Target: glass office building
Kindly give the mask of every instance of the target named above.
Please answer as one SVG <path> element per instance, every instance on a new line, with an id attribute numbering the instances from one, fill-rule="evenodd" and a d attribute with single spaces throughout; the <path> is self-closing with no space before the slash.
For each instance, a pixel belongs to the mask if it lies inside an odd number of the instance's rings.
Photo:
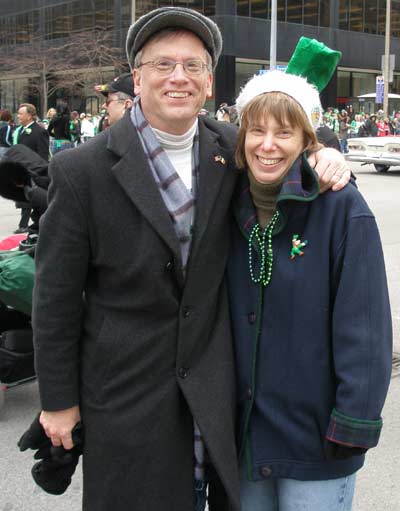
<path id="1" fill-rule="evenodd" d="M 269 67 L 271 2 L 267 0 L 169 0 L 1 0 L 0 23 L 0 44 L 2 55 L 13 54 L 14 48 L 25 49 L 28 53 L 34 40 L 41 39 L 44 45 L 59 45 L 80 33 L 85 33 L 95 30 L 106 31 L 112 35 L 111 44 L 123 52 L 125 36 L 131 21 L 159 6 L 173 5 L 193 8 L 213 18 L 222 29 L 224 40 L 224 49 L 215 77 L 215 92 L 212 100 L 207 106 L 211 110 L 222 101 L 232 103 L 243 83 L 260 69 Z M 386 0 L 277 0 L 277 64 L 283 66 L 287 63 L 300 36 L 304 35 L 324 42 L 329 46 L 342 51 L 343 56 L 336 73 L 322 96 L 324 106 L 343 106 L 352 102 L 356 109 L 372 110 L 376 105 L 361 101 L 357 96 L 375 91 L 375 79 L 381 72 L 381 59 L 384 52 L 384 41 L 386 10 Z M 29 86 L 35 79 L 35 73 L 3 70 L 0 75 L 0 105 L 15 112 L 19 102 L 30 101 L 41 107 Z M 66 96 L 74 109 L 97 111 L 101 101 L 94 92 L 89 74 L 79 89 L 73 93 L 58 89 L 49 99 L 49 106 L 54 105 L 59 97 Z M 400 0 L 391 0 L 391 51 L 396 57 L 393 79 L 389 90 L 400 95 Z M 111 78 L 116 72 L 111 66 L 105 66 L 103 77 Z M 393 106 L 400 109 L 400 103 Z"/>

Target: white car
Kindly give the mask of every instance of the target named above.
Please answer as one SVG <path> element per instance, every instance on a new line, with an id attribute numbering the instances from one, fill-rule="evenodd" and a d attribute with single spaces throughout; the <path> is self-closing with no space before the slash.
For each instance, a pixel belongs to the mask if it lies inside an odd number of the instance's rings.
<path id="1" fill-rule="evenodd" d="M 382 137 L 372 137 L 352 138 L 348 139 L 348 147 L 349 151 L 345 156 L 346 160 L 368 164 L 374 164 L 375 168 L 377 172 L 387 172 L 391 166 L 400 166 L 400 136 L 386 136 Z"/>

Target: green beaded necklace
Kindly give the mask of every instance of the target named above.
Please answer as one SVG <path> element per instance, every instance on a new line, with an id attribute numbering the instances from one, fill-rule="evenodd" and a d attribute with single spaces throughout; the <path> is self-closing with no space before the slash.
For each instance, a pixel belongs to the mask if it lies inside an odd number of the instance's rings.
<path id="1" fill-rule="evenodd" d="M 272 274 L 273 259 L 272 240 L 272 233 L 279 216 L 279 212 L 277 210 L 266 227 L 263 231 L 258 223 L 255 224 L 250 234 L 248 244 L 249 266 L 250 278 L 254 284 L 262 283 L 266 287 L 270 282 Z M 257 278 L 254 274 L 252 251 L 253 249 L 252 244 L 253 238 L 257 241 L 260 252 L 261 258 L 260 272 Z"/>

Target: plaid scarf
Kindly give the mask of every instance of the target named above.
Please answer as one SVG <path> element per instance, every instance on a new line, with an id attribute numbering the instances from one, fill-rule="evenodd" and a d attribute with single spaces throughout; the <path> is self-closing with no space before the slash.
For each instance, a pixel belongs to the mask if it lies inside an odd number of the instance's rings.
<path id="1" fill-rule="evenodd" d="M 192 227 L 194 222 L 195 202 L 197 188 L 199 165 L 199 140 L 198 127 L 194 137 L 192 155 L 192 191 L 188 190 L 173 166 L 168 156 L 160 144 L 150 125 L 145 118 L 141 109 L 138 96 L 131 111 L 131 119 L 137 131 L 156 183 L 171 218 L 181 248 L 182 268 L 185 274 L 190 249 L 192 234 Z"/>
<path id="2" fill-rule="evenodd" d="M 131 120 L 137 131 L 156 183 L 172 220 L 176 234 L 180 243 L 182 262 L 184 276 L 189 255 L 192 235 L 192 227 L 194 222 L 195 202 L 198 187 L 199 171 L 199 139 L 198 126 L 193 140 L 192 159 L 192 191 L 188 190 L 173 166 L 168 156 L 160 144 L 150 125 L 145 118 L 141 109 L 138 96 L 131 111 Z M 205 444 L 196 422 L 194 422 L 194 476 L 196 481 L 204 481 L 205 471 Z"/>

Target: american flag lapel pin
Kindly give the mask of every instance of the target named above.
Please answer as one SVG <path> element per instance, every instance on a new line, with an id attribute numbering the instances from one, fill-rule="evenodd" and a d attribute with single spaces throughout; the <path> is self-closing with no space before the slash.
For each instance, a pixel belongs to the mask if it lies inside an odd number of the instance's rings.
<path id="1" fill-rule="evenodd" d="M 221 155 L 217 155 L 213 157 L 216 162 L 219 162 L 223 165 L 227 164 L 226 163 L 226 162 L 225 158 Z"/>

